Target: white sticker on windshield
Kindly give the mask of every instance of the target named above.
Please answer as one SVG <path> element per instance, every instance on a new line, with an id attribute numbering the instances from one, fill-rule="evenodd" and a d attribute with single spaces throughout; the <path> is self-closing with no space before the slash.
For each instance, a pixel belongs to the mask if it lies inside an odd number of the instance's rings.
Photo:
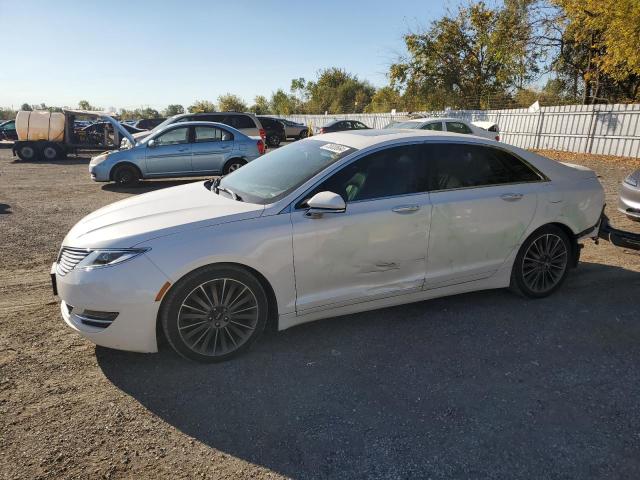
<path id="1" fill-rule="evenodd" d="M 318 148 L 324 149 L 338 154 L 339 154 L 343 153 L 348 150 L 350 148 L 343 145 L 342 145 L 330 143 L 324 145 Z"/>

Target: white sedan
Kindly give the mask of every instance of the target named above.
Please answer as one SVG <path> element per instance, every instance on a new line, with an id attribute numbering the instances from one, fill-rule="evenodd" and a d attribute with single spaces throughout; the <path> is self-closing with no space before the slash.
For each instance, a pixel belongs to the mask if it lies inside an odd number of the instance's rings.
<path id="1" fill-rule="evenodd" d="M 604 200 L 603 190 L 592 170 L 556 162 L 534 153 L 473 136 L 443 132 L 387 129 L 334 133 L 306 139 L 276 150 L 217 181 L 199 182 L 143 194 L 99 209 L 76 224 L 65 238 L 57 261 L 52 267 L 53 290 L 59 292 L 63 320 L 81 335 L 102 346 L 141 352 L 157 352 L 157 334 L 164 335 L 179 354 L 197 361 L 222 361 L 248 348 L 271 321 L 281 330 L 318 319 L 478 290 L 508 287 L 528 297 L 544 297 L 555 291 L 578 261 L 581 240 L 596 237 Z"/>
<path id="2" fill-rule="evenodd" d="M 498 141 L 500 140 L 499 130 L 496 123 L 479 121 L 470 123 L 459 118 L 439 117 L 431 117 L 429 118 L 417 118 L 404 121 L 391 123 L 385 128 L 396 129 L 414 129 L 436 131 L 445 131 L 462 134 L 474 135 Z"/>

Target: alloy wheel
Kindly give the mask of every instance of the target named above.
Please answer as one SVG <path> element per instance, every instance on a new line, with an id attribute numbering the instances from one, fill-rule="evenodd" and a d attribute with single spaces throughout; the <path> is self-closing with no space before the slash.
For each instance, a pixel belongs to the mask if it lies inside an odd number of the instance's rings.
<path id="1" fill-rule="evenodd" d="M 566 243 L 560 236 L 550 233 L 545 233 L 533 241 L 523 256 L 522 265 L 522 278 L 526 286 L 532 291 L 536 293 L 543 293 L 552 290 L 562 279 L 567 268 L 569 255 Z"/>
<path id="2" fill-rule="evenodd" d="M 226 355 L 236 350 L 249 340 L 258 324 L 259 315 L 257 298 L 253 291 L 245 284 L 237 280 L 229 278 L 219 278 L 201 284 L 190 292 L 183 301 L 178 312 L 178 332 L 185 345 L 196 354 L 214 357 Z"/>

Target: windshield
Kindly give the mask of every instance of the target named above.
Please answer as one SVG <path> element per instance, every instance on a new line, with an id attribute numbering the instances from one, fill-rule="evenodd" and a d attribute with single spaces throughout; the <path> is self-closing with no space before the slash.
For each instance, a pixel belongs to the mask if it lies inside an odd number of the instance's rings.
<path id="1" fill-rule="evenodd" d="M 165 126 L 175 122 L 176 121 L 175 117 L 170 117 L 149 131 L 149 133 L 154 133 L 158 131 Z"/>
<path id="2" fill-rule="evenodd" d="M 394 124 L 389 128 L 400 129 L 418 129 L 422 126 L 422 122 L 418 122 L 408 121 L 406 122 L 402 122 Z"/>
<path id="3" fill-rule="evenodd" d="M 220 187 L 230 190 L 249 203 L 268 204 L 279 200 L 297 188 L 318 173 L 333 163 L 357 150 L 348 146 L 317 140 L 303 140 L 274 150 L 251 162 L 223 178 L 220 183 Z"/>

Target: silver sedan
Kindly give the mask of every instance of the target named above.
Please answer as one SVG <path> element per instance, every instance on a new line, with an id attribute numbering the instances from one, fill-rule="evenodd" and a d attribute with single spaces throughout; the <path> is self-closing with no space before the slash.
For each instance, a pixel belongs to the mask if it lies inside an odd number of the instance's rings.
<path id="1" fill-rule="evenodd" d="M 626 177 L 621 186 L 618 209 L 627 215 L 631 220 L 640 221 L 640 168 Z"/>

